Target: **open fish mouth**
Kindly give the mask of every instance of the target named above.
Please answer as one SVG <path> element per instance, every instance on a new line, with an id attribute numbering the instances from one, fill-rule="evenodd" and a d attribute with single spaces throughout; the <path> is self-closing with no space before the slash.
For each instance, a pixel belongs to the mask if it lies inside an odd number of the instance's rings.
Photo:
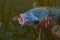
<path id="1" fill-rule="evenodd" d="M 24 14 L 20 14 L 18 19 L 19 23 L 19 24 L 24 25 L 25 23 L 25 21 Z"/>

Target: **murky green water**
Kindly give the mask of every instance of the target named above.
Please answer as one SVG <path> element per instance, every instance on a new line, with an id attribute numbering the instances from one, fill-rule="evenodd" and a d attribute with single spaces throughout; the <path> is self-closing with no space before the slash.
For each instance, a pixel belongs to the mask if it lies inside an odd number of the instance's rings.
<path id="1" fill-rule="evenodd" d="M 38 36 L 37 31 L 34 30 L 37 30 L 33 28 L 28 26 L 23 26 L 23 27 L 20 25 L 16 19 L 17 15 L 19 15 L 19 14 L 28 10 L 32 8 L 33 8 L 33 2 L 36 2 L 34 1 L 39 2 L 36 0 L 0 0 L 0 40 L 36 40 L 36 39 Z M 42 2 L 38 3 L 39 5 L 44 6 L 50 6 L 50 7 L 52 6 L 57 7 L 55 6 L 59 7 L 60 6 L 59 1 L 60 3 L 60 0 L 55 0 L 55 2 L 52 0 L 42 0 L 44 1 L 40 0 L 38 0 Z M 36 36 L 33 36 L 34 35 Z"/>

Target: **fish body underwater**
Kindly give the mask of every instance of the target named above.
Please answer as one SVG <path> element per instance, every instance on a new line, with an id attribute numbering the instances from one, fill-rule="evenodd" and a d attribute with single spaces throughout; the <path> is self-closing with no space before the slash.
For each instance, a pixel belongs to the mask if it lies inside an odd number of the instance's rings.
<path id="1" fill-rule="evenodd" d="M 60 9 L 58 8 L 53 8 L 45 7 L 39 8 L 41 7 L 37 7 L 32 9 L 31 9 L 27 11 L 22 14 L 18 15 L 20 16 L 18 19 L 19 23 L 22 25 L 29 25 L 35 28 L 37 28 L 38 25 L 41 24 L 42 20 L 49 18 L 52 20 L 52 23 L 56 23 L 57 21 L 60 17 Z"/>

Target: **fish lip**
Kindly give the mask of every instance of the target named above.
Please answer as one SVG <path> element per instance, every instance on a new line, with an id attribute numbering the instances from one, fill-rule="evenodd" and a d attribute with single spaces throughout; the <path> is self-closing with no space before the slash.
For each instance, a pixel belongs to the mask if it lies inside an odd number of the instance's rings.
<path id="1" fill-rule="evenodd" d="M 20 14 L 18 19 L 19 23 L 19 24 L 24 25 L 25 23 L 25 21 L 24 14 Z"/>

